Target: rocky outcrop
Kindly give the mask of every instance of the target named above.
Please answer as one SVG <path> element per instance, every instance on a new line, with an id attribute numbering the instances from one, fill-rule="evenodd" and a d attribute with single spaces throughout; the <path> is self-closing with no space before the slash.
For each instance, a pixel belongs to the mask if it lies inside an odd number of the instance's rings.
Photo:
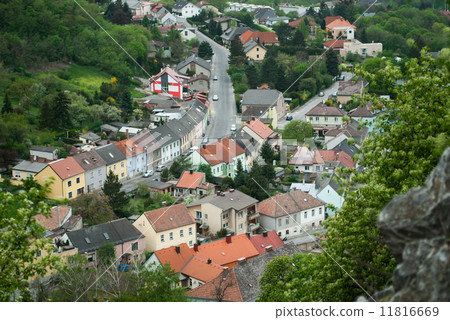
<path id="1" fill-rule="evenodd" d="M 378 226 L 381 234 L 398 262 L 393 274 L 393 285 L 377 295 L 377 300 L 392 301 L 450 301 L 450 166 L 450 148 L 448 148 L 442 156 L 438 165 L 427 179 L 423 187 L 415 188 L 403 195 L 395 197 L 378 216 Z"/>

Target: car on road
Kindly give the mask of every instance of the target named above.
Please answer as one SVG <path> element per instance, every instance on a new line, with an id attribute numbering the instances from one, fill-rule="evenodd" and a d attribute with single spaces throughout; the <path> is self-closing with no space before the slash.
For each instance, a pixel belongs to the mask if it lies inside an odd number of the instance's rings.
<path id="1" fill-rule="evenodd" d="M 325 96 L 324 95 L 324 92 L 320 92 L 319 95 L 321 97 Z"/>
<path id="2" fill-rule="evenodd" d="M 290 121 L 294 118 L 290 115 L 288 115 L 287 117 L 286 115 L 286 120 L 289 121 Z"/>
<path id="3" fill-rule="evenodd" d="M 207 144 L 209 140 L 209 138 L 208 137 L 204 137 L 203 141 L 202 139 L 202 144 Z"/>
<path id="4" fill-rule="evenodd" d="M 234 124 L 232 124 L 230 130 L 232 131 L 236 131 L 236 125 Z"/>
<path id="5" fill-rule="evenodd" d="M 148 171 L 144 172 L 143 177 L 146 178 L 147 178 L 153 175 L 153 170 L 146 170 Z"/>
<path id="6" fill-rule="evenodd" d="M 216 95 L 213 96 L 213 101 L 218 101 L 218 96 Z"/>
<path id="7" fill-rule="evenodd" d="M 338 77 L 338 81 L 344 81 L 345 80 L 345 76 L 343 75 L 341 75 Z"/>
<path id="8" fill-rule="evenodd" d="M 158 172 L 161 172 L 167 167 L 163 165 L 159 166 L 156 168 L 157 173 Z"/>
<path id="9" fill-rule="evenodd" d="M 217 75 L 216 77 L 215 75 L 213 78 L 214 81 L 217 81 L 218 79 Z"/>

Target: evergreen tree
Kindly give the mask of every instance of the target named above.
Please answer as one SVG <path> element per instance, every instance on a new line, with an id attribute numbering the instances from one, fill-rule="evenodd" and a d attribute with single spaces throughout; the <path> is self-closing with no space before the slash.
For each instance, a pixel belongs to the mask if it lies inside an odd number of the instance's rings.
<path id="1" fill-rule="evenodd" d="M 129 90 L 125 89 L 122 94 L 121 101 L 121 108 L 125 113 L 129 115 L 130 114 L 133 112 L 132 100 L 131 93 L 130 94 Z"/>
<path id="2" fill-rule="evenodd" d="M 251 89 L 255 89 L 258 85 L 258 81 L 259 77 L 257 68 L 252 64 L 246 66 L 246 70 L 245 71 L 249 88 Z"/>
<path id="3" fill-rule="evenodd" d="M 122 184 L 119 180 L 116 174 L 110 170 L 108 174 L 107 178 L 102 189 L 103 193 L 109 198 L 109 203 L 112 208 L 116 214 L 120 217 L 125 217 L 125 206 L 129 203 L 129 199 L 124 191 L 119 191 L 121 190 Z"/>
<path id="4" fill-rule="evenodd" d="M 293 46 L 304 47 L 306 46 L 305 41 L 303 33 L 300 29 L 296 29 L 295 31 L 291 42 Z"/>
<path id="5" fill-rule="evenodd" d="M 200 164 L 197 169 L 198 172 L 202 172 L 205 173 L 205 178 L 207 182 L 214 183 L 216 182 L 215 179 L 214 175 L 213 177 L 211 166 L 208 164 Z"/>
<path id="6" fill-rule="evenodd" d="M 144 28 L 149 28 L 151 24 L 150 21 L 146 15 L 145 15 L 142 21 L 142 26 L 146 27 Z"/>
<path id="7" fill-rule="evenodd" d="M 239 38 L 236 37 L 231 43 L 230 50 L 230 55 L 229 59 L 230 61 L 230 65 L 238 65 L 243 63 L 246 59 L 245 52 L 244 54 L 243 46 Z"/>
<path id="8" fill-rule="evenodd" d="M 4 97 L 3 107 L 2 110 L 2 114 L 8 113 L 12 113 L 13 111 L 12 105 L 9 99 L 8 93 L 6 93 Z"/>
<path id="9" fill-rule="evenodd" d="M 205 59 L 209 59 L 211 58 L 213 54 L 213 50 L 211 46 L 208 42 L 204 41 L 202 41 L 199 46 L 198 49 L 198 56 L 201 58 Z"/>
<path id="10" fill-rule="evenodd" d="M 273 149 L 270 145 L 268 141 L 266 139 L 263 144 L 261 148 L 260 153 L 259 155 L 263 158 L 266 164 L 268 164 L 272 165 L 275 154 Z"/>
<path id="11" fill-rule="evenodd" d="M 268 54 L 265 58 L 261 66 L 260 73 L 260 83 L 267 83 L 272 87 L 273 87 L 275 75 L 279 74 L 278 73 L 278 70 L 276 61 L 272 54 Z"/>
<path id="12" fill-rule="evenodd" d="M 326 54 L 326 63 L 327 69 L 329 74 L 333 76 L 337 76 L 339 73 L 339 68 L 338 70 L 339 64 L 339 59 L 336 53 L 333 49 L 329 49 Z"/>
<path id="13" fill-rule="evenodd" d="M 208 32 L 211 37 L 214 38 L 215 34 L 216 36 L 217 28 L 217 22 L 212 19 L 210 19 L 210 22 L 208 24 Z"/>
<path id="14" fill-rule="evenodd" d="M 245 183 L 245 173 L 243 169 L 242 161 L 239 158 L 238 160 L 235 175 L 234 184 L 236 188 L 240 188 L 239 187 L 244 185 Z"/>
<path id="15" fill-rule="evenodd" d="M 65 92 L 59 92 L 56 96 L 53 101 L 53 110 L 52 117 L 53 115 L 54 128 L 62 129 L 71 127 L 71 123 L 69 111 L 70 100 Z"/>

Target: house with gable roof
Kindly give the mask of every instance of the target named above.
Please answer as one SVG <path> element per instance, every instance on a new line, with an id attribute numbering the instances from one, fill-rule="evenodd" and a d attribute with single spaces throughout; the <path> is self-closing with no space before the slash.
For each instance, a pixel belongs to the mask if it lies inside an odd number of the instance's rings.
<path id="1" fill-rule="evenodd" d="M 319 227 L 325 219 L 325 207 L 326 203 L 306 193 L 299 190 L 295 190 L 290 192 L 281 194 L 277 194 L 259 203 L 258 208 L 260 216 L 260 224 L 267 230 L 275 230 L 279 236 L 288 238 L 300 235 L 306 230 L 311 231 Z"/>
<path id="2" fill-rule="evenodd" d="M 85 171 L 85 192 L 89 193 L 95 190 L 102 188 L 107 176 L 106 163 L 94 149 L 90 151 L 80 153 L 73 156 L 75 160 Z"/>
<path id="3" fill-rule="evenodd" d="M 186 59 L 178 64 L 175 70 L 179 73 L 186 74 L 189 72 L 194 75 L 200 75 L 202 74 L 207 76 L 210 77 L 211 71 L 211 64 L 203 59 L 194 55 L 192 55 Z"/>
<path id="4" fill-rule="evenodd" d="M 319 153 L 315 151 L 310 150 L 306 147 L 299 146 L 295 152 L 294 152 L 289 160 L 289 164 L 294 166 L 296 172 L 307 173 L 320 172 L 324 170 L 324 162 Z"/>
<path id="5" fill-rule="evenodd" d="M 201 172 L 195 172 L 192 170 L 188 171 L 184 171 L 176 184 L 174 192 L 174 196 L 182 196 L 186 197 L 190 195 L 200 196 L 209 195 L 215 192 L 215 185 L 211 183 L 206 182 L 205 173 Z"/>
<path id="6" fill-rule="evenodd" d="M 192 153 L 189 158 L 193 166 L 197 167 L 201 164 L 208 164 L 211 166 L 212 174 L 217 177 L 229 176 L 234 179 L 238 161 L 240 160 L 245 171 L 246 156 L 245 151 L 233 140 L 228 137 L 207 145 L 203 145 Z"/>
<path id="7" fill-rule="evenodd" d="M 275 32 L 265 31 L 256 31 L 248 30 L 239 36 L 239 40 L 240 39 L 242 44 L 244 45 L 251 40 L 252 40 L 265 46 L 275 45 L 279 45 L 280 42 L 279 42 L 277 34 Z"/>
<path id="8" fill-rule="evenodd" d="M 196 15 L 200 14 L 201 10 L 201 8 L 200 8 L 194 4 L 186 1 L 176 1 L 172 6 L 172 12 L 177 14 L 185 18 L 190 18 Z"/>
<path id="9" fill-rule="evenodd" d="M 96 148 L 95 151 L 106 163 L 106 174 L 107 176 L 111 170 L 115 175 L 117 175 L 119 180 L 127 178 L 127 164 L 126 157 L 115 144 L 112 143 L 107 145 Z"/>
<path id="10" fill-rule="evenodd" d="M 264 46 L 257 42 L 253 40 L 249 41 L 243 45 L 243 50 L 246 55 L 248 59 L 259 62 L 264 60 L 267 50 Z"/>
<path id="11" fill-rule="evenodd" d="M 317 198 L 325 202 L 325 203 L 333 205 L 336 209 L 340 209 L 345 201 L 345 197 L 341 193 L 339 184 L 334 180 L 338 179 L 334 173 L 326 176 L 322 175 L 316 179 L 316 189 L 318 187 Z M 332 209 L 327 206 L 326 211 L 327 216 L 331 216 L 335 214 L 336 210 Z"/>
<path id="12" fill-rule="evenodd" d="M 242 27 L 230 26 L 221 36 L 222 42 L 226 45 L 231 45 L 231 42 L 238 37 L 247 31 L 251 31 L 252 29 L 248 27 Z"/>
<path id="13" fill-rule="evenodd" d="M 349 112 L 349 116 L 353 119 L 354 119 L 367 126 L 368 128 L 368 134 L 372 131 L 374 127 L 374 123 L 376 119 L 377 115 L 376 113 L 372 111 L 373 105 L 372 101 L 370 101 L 366 103 L 368 104 L 358 106 L 358 107 L 350 111 Z"/>
<path id="14" fill-rule="evenodd" d="M 151 91 L 155 93 L 163 93 L 183 100 L 183 93 L 188 93 L 188 84 L 189 76 L 184 76 L 179 74 L 169 67 L 165 67 L 161 72 L 154 76 L 149 79 L 150 83 L 149 86 Z"/>
<path id="15" fill-rule="evenodd" d="M 138 175 L 145 173 L 147 163 L 146 154 L 145 150 L 139 145 L 136 142 L 133 137 L 128 139 L 125 139 L 114 143 L 125 156 L 127 163 L 127 177 L 131 178 Z"/>
<path id="16" fill-rule="evenodd" d="M 312 126 L 314 131 L 318 133 L 319 136 L 323 136 L 327 130 L 334 129 L 343 123 L 343 118 L 346 113 L 342 109 L 335 107 L 329 107 L 323 104 L 324 103 L 320 103 L 312 109 L 305 114 L 306 121 L 310 122 Z"/>
<path id="17" fill-rule="evenodd" d="M 12 168 L 12 177 L 13 179 L 22 180 L 32 177 L 34 177 L 45 168 L 46 168 L 48 164 L 46 163 L 27 161 L 29 160 L 24 160 Z"/>
<path id="18" fill-rule="evenodd" d="M 224 228 L 234 234 L 255 233 L 259 227 L 257 206 L 258 200 L 247 195 L 238 190 L 229 189 L 229 191 L 221 192 L 199 199 L 187 205 L 188 210 L 197 223 L 198 230 L 204 233 L 215 233 Z"/>
<path id="19" fill-rule="evenodd" d="M 72 199 L 77 197 L 85 192 L 85 170 L 77 163 L 73 157 L 69 157 L 64 159 L 60 159 L 49 163 L 43 170 L 36 174 L 35 179 L 39 184 L 44 185 L 46 181 L 54 180 L 51 186 L 51 190 L 48 196 L 51 199 Z"/>
<path id="20" fill-rule="evenodd" d="M 337 102 L 343 105 L 347 104 L 350 100 L 352 100 L 354 95 L 358 96 L 363 97 L 363 92 L 364 84 L 363 80 L 355 81 L 349 80 L 351 81 L 340 81 L 337 93 Z"/>
<path id="21" fill-rule="evenodd" d="M 126 218 L 122 218 L 101 224 L 66 233 L 64 239 L 69 240 L 70 244 L 76 248 L 80 254 L 85 254 L 89 262 L 89 266 L 97 266 L 99 262 L 97 251 L 104 243 L 113 243 L 115 248 L 115 258 L 118 264 L 128 264 L 144 262 L 145 257 L 144 253 L 145 245 L 145 236 L 130 223 Z"/>
<path id="22" fill-rule="evenodd" d="M 327 38 L 330 39 L 345 39 L 349 40 L 354 39 L 356 27 L 347 20 L 342 17 L 338 16 L 334 16 L 330 17 L 325 18 Z"/>
<path id="23" fill-rule="evenodd" d="M 198 7 L 202 10 L 209 11 L 211 11 L 215 13 L 219 13 L 219 10 L 214 6 L 210 3 L 202 0 L 195 5 Z"/>
<path id="24" fill-rule="evenodd" d="M 271 89 L 249 89 L 242 95 L 241 107 L 243 115 L 248 108 L 260 107 L 275 108 L 276 114 L 277 119 L 284 117 L 286 113 L 286 104 L 283 96 L 281 92 L 277 90 Z"/>
<path id="25" fill-rule="evenodd" d="M 185 205 L 182 203 L 167 207 L 163 207 L 159 209 L 154 210 L 143 213 L 133 224 L 145 237 L 145 249 L 148 251 L 154 251 L 173 246 L 177 246 L 184 243 L 191 247 L 197 242 L 197 237 L 195 220 L 193 219 Z"/>
<path id="26" fill-rule="evenodd" d="M 325 142 L 327 146 L 327 149 L 333 149 L 337 145 L 343 141 L 349 138 L 353 138 L 358 146 L 359 147 L 362 143 L 368 136 L 368 128 L 355 120 L 352 120 L 345 123 L 337 128 L 328 130 L 325 134 Z"/>

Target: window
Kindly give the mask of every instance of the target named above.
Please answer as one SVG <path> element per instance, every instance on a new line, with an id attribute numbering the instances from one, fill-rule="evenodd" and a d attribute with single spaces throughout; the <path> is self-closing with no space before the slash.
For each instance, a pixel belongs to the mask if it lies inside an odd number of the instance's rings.
<path id="1" fill-rule="evenodd" d="M 286 230 L 286 235 L 289 235 L 289 229 Z"/>
<path id="2" fill-rule="evenodd" d="M 305 166 L 305 170 L 309 170 L 309 166 Z"/>
<path id="3" fill-rule="evenodd" d="M 326 117 L 325 116 L 324 121 L 328 121 L 328 117 Z"/>
<path id="4" fill-rule="evenodd" d="M 165 242 L 164 235 L 163 233 L 160 237 L 160 241 L 161 243 Z"/>
<path id="5" fill-rule="evenodd" d="M 322 208 L 319 208 L 319 215 L 323 214 L 322 213 Z"/>
<path id="6" fill-rule="evenodd" d="M 91 175 L 91 179 L 95 178 L 94 177 L 94 172 L 92 170 Z"/>
<path id="7" fill-rule="evenodd" d="M 285 222 L 286 225 L 290 224 L 289 223 L 289 217 L 286 217 Z"/>
<path id="8" fill-rule="evenodd" d="M 295 213 L 293 216 L 294 221 L 297 221 L 297 216 Z"/>
<path id="9" fill-rule="evenodd" d="M 294 233 L 297 233 L 297 227 L 294 228 Z"/>
<path id="10" fill-rule="evenodd" d="M 70 179 L 67 184 L 68 184 L 68 187 L 71 187 L 72 186 L 72 182 Z"/>
<path id="11" fill-rule="evenodd" d="M 191 277 L 189 280 L 189 286 L 192 287 L 193 285 L 193 281 Z"/>
<path id="12" fill-rule="evenodd" d="M 76 183 L 79 184 L 80 182 L 80 177 L 77 177 L 76 179 Z"/>
<path id="13" fill-rule="evenodd" d="M 98 170 L 98 175 L 101 175 L 101 169 Z"/>
<path id="14" fill-rule="evenodd" d="M 208 214 L 205 214 L 205 220 L 208 220 Z"/>
<path id="15" fill-rule="evenodd" d="M 239 229 L 240 231 L 243 230 L 243 224 L 239 224 Z"/>
<path id="16" fill-rule="evenodd" d="M 192 229 L 192 227 L 189 227 L 188 231 L 189 235 L 192 235 L 193 234 Z"/>
<path id="17" fill-rule="evenodd" d="M 73 196 L 73 193 L 71 192 L 68 193 L 68 197 L 70 200 Z"/>
<path id="18" fill-rule="evenodd" d="M 196 211 L 196 219 L 201 219 L 202 217 L 202 212 L 200 211 Z"/>
<path id="19" fill-rule="evenodd" d="M 316 117 L 316 121 L 319 121 L 319 117 L 317 115 Z"/>
<path id="20" fill-rule="evenodd" d="M 114 172 L 116 169 L 116 165 L 113 166 Z"/>
<path id="21" fill-rule="evenodd" d="M 182 230 L 184 229 L 180 230 L 180 236 L 181 238 L 184 237 L 184 230 Z"/>
<path id="22" fill-rule="evenodd" d="M 169 235 L 169 240 L 173 240 L 173 232 L 170 232 Z"/>
<path id="23" fill-rule="evenodd" d="M 87 256 L 87 260 L 90 262 L 93 262 L 94 260 L 95 254 L 91 254 Z"/>
<path id="24" fill-rule="evenodd" d="M 304 212 L 304 218 L 307 219 L 307 212 Z"/>
<path id="25" fill-rule="evenodd" d="M 227 223 L 223 224 L 223 228 L 227 228 L 229 225 L 228 221 Z"/>
<path id="26" fill-rule="evenodd" d="M 278 232 L 278 236 L 281 237 L 281 232 Z"/>
<path id="27" fill-rule="evenodd" d="M 314 221 L 312 224 L 312 227 L 316 226 L 315 225 Z"/>
<path id="28" fill-rule="evenodd" d="M 257 54 L 257 59 L 259 59 L 259 54 Z"/>
<path id="29" fill-rule="evenodd" d="M 132 242 L 132 251 L 137 251 L 139 248 L 138 242 L 134 242 L 133 244 Z"/>
<path id="30" fill-rule="evenodd" d="M 189 242 L 189 247 L 192 247 L 193 246 L 193 242 L 191 239 Z"/>
<path id="31" fill-rule="evenodd" d="M 121 164 L 121 168 L 124 168 L 124 162 L 122 160 Z"/>
<path id="32" fill-rule="evenodd" d="M 124 176 L 124 172 L 122 172 L 121 175 L 122 179 Z"/>
<path id="33" fill-rule="evenodd" d="M 368 54 L 367 53 L 367 49 L 366 48 L 362 48 L 361 50 L 361 54 L 364 55 Z"/>
<path id="34" fill-rule="evenodd" d="M 30 173 L 27 173 L 26 176 L 28 178 L 32 177 L 34 176 Z"/>
<path id="35" fill-rule="evenodd" d="M 41 256 L 41 250 L 38 250 L 35 255 L 36 257 L 37 258 Z"/>
<path id="36" fill-rule="evenodd" d="M 224 214 L 223 215 L 223 220 L 224 220 L 228 219 L 229 215 L 230 214 L 226 213 Z"/>
<path id="37" fill-rule="evenodd" d="M 21 177 L 21 173 L 17 171 L 15 171 L 15 176 L 16 178 L 20 178 Z"/>
<path id="38" fill-rule="evenodd" d="M 80 188 L 78 189 L 77 190 L 77 195 L 79 195 L 83 193 L 84 189 L 85 188 Z"/>
<path id="39" fill-rule="evenodd" d="M 241 219 L 243 218 L 243 212 L 239 212 L 238 214 L 238 218 Z"/>
<path id="40" fill-rule="evenodd" d="M 334 121 L 337 122 L 338 122 L 338 117 L 335 117 Z"/>
<path id="41" fill-rule="evenodd" d="M 257 47 L 256 51 L 260 52 L 259 51 L 259 47 Z"/>
<path id="42" fill-rule="evenodd" d="M 313 209 L 312 209 L 312 216 L 313 218 L 315 214 L 315 210 Z"/>
<path id="43" fill-rule="evenodd" d="M 282 218 L 278 219 L 278 226 L 281 227 L 282 223 L 282 219 L 280 219 Z"/>

